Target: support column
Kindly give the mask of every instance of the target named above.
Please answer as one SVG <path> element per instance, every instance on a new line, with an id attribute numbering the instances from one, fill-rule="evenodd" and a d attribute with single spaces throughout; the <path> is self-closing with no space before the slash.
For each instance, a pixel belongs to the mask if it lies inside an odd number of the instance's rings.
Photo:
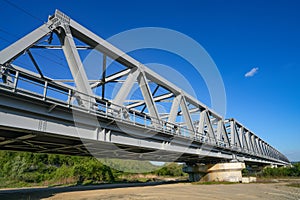
<path id="1" fill-rule="evenodd" d="M 277 164 L 273 164 L 272 162 L 272 164 L 264 166 L 264 170 L 266 168 L 278 168 Z"/>
<path id="2" fill-rule="evenodd" d="M 194 164 L 187 164 L 183 166 L 183 170 L 184 172 L 189 174 L 189 181 L 192 182 L 197 182 L 201 180 L 201 179 L 205 174 L 206 173 L 201 170 L 204 165 Z"/>
<path id="3" fill-rule="evenodd" d="M 183 171 L 189 174 L 189 181 L 194 182 L 198 181 L 211 182 L 211 181 L 218 182 L 241 182 L 242 180 L 242 169 L 246 168 L 245 167 L 245 164 L 241 162 L 233 162 L 231 163 L 225 163 L 211 164 L 203 165 L 197 164 L 191 165 L 187 165 L 183 167 Z"/>

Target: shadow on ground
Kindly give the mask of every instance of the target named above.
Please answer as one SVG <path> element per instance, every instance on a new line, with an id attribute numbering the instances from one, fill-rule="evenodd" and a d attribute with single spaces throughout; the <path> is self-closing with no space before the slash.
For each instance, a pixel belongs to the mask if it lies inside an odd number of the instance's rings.
<path id="1" fill-rule="evenodd" d="M 34 200 L 38 199 L 47 198 L 54 196 L 55 194 L 67 192 L 84 191 L 89 191 L 93 190 L 106 189 L 123 188 L 147 186 L 153 186 L 167 184 L 175 184 L 181 182 L 187 182 L 185 181 L 160 181 L 162 182 L 158 182 L 136 183 L 126 183 L 104 184 L 97 185 L 81 186 L 71 186 L 59 187 L 37 188 L 13 189 L 4 190 L 0 190 L 0 199 L 11 200 Z"/>

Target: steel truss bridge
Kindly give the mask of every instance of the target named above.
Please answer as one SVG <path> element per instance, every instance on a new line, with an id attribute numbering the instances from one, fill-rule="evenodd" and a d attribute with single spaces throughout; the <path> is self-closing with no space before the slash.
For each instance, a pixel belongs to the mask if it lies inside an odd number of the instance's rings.
<path id="1" fill-rule="evenodd" d="M 236 160 L 244 162 L 266 165 L 270 164 L 285 165 L 291 163 L 285 156 L 236 120 L 224 118 L 170 82 L 65 15 L 56 9 L 55 14 L 49 18 L 47 22 L 27 35 L 1 51 L 0 56 L 2 79 L 0 86 L 0 150 L 11 150 L 88 156 L 93 155 L 97 157 L 109 157 L 193 163 L 207 163 Z M 37 58 L 38 51 L 47 52 L 55 58 L 55 52 L 60 51 L 64 59 L 65 65 L 72 76 L 72 80 L 57 80 L 44 74 L 45 68 Z M 92 51 L 97 51 L 103 68 L 98 80 L 89 80 L 82 62 L 81 53 Z M 17 62 L 25 56 L 32 63 L 33 70 L 22 68 L 22 62 Z M 108 88 L 115 84 L 119 85 L 117 92 L 114 96 Z M 118 66 L 109 72 L 108 63 L 109 59 Z M 159 111 L 158 106 L 165 106 L 164 113 Z M 140 97 L 135 97 L 133 93 L 138 93 Z M 51 70 L 56 70 L 50 65 Z"/>

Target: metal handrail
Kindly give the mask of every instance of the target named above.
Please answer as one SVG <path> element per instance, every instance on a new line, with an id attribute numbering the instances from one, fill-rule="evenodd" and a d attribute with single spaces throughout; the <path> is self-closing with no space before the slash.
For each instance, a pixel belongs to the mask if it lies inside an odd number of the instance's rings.
<path id="1" fill-rule="evenodd" d="M 137 114 L 135 110 L 126 108 L 125 106 L 116 105 L 111 102 L 104 101 L 101 97 L 94 95 L 94 96 L 85 94 L 76 90 L 74 87 L 55 83 L 55 82 L 50 79 L 44 79 L 32 75 L 25 72 L 10 68 L 9 73 L 4 75 L 11 79 L 12 84 L 0 83 L 0 85 L 10 90 L 15 93 L 24 94 L 28 96 L 34 97 L 44 101 L 51 101 L 60 105 L 75 109 L 75 108 L 89 113 L 92 113 L 106 117 L 111 117 L 124 123 L 128 123 L 135 126 L 142 126 L 155 131 L 161 132 L 165 134 L 174 135 L 209 145 L 221 148 L 244 153 L 250 155 L 271 159 L 286 160 L 282 154 L 270 156 L 271 155 L 264 155 L 258 152 L 254 152 L 249 149 L 236 146 L 238 145 L 228 143 L 222 140 L 211 137 L 206 133 L 200 133 L 181 126 L 180 125 L 152 117 L 150 117 L 146 114 L 142 113 Z M 36 92 L 20 86 L 20 81 L 24 84 L 31 84 L 31 88 L 36 87 L 40 88 L 40 90 L 35 88 Z M 87 97 L 80 99 L 82 106 L 86 103 L 90 107 L 84 107 L 79 105 L 78 101 L 72 100 L 77 97 L 75 95 Z M 66 98 L 64 99 L 60 99 L 56 97 L 60 94 Z M 57 93 L 55 98 L 52 94 L 52 98 L 49 94 L 51 92 Z M 97 101 L 93 103 L 92 99 Z"/>

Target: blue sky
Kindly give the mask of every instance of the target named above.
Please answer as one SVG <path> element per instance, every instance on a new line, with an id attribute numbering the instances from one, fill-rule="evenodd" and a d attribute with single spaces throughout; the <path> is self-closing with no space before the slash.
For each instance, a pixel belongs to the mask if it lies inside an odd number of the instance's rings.
<path id="1" fill-rule="evenodd" d="M 291 160 L 300 160 L 300 132 L 297 126 L 300 119 L 300 21 L 300 1 L 233 1 L 229 0 L 183 1 L 95 1 L 59 1 L 55 0 L 47 1 L 30 0 L 26 1 L 14 0 L 13 5 L 4 0 L 0 0 L 0 49 L 41 25 L 57 7 L 78 22 L 102 37 L 107 38 L 125 30 L 142 27 L 162 27 L 172 29 L 186 34 L 201 44 L 214 60 L 222 76 L 225 86 L 227 98 L 227 117 L 235 118 L 286 155 Z M 165 64 L 172 65 L 186 77 L 190 77 L 192 85 L 203 94 L 198 98 L 205 103 L 210 105 L 209 95 L 201 77 L 193 80 L 191 72 L 180 69 L 178 62 L 185 63 L 178 58 L 171 61 L 172 56 L 165 52 L 147 50 L 139 52 L 135 52 L 131 55 L 142 63 L 153 62 L 161 62 Z M 258 72 L 251 77 L 245 77 L 245 74 L 254 68 L 258 68 Z"/>

